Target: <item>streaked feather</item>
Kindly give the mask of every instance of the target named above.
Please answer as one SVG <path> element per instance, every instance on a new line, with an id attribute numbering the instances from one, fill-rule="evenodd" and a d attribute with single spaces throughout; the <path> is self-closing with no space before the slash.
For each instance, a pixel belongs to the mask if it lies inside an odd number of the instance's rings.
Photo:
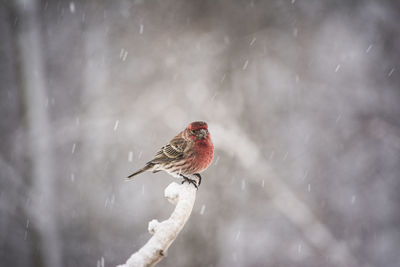
<path id="1" fill-rule="evenodd" d="M 187 146 L 187 140 L 180 136 L 183 134 L 180 134 L 175 137 L 166 145 L 161 148 L 156 154 L 153 160 L 152 160 L 147 163 L 158 164 L 166 163 L 178 160 L 184 157 L 184 152 Z"/>

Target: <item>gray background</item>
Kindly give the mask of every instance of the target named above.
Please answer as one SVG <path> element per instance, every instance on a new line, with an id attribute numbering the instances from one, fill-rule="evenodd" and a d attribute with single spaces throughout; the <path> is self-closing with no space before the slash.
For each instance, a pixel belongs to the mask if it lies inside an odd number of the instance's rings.
<path id="1" fill-rule="evenodd" d="M 214 1 L 28 1 L 1 1 L 0 8 L 0 191 L 0 261 L 2 266 L 114 266 L 122 263 L 148 240 L 147 223 L 154 218 L 161 220 L 168 217 L 173 208 L 163 197 L 163 190 L 174 179 L 163 173 L 144 173 L 128 184 L 122 179 L 144 164 L 163 145 L 193 120 L 207 120 L 216 149 L 213 163 L 204 174 L 192 215 L 160 266 L 398 266 L 400 259 L 400 110 L 399 73 L 400 21 L 398 1 L 230 1 L 226 0 Z"/>

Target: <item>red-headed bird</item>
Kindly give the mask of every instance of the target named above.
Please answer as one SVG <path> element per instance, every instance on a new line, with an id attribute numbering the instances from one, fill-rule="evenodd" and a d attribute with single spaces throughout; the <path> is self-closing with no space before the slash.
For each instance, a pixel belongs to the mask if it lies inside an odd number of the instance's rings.
<path id="1" fill-rule="evenodd" d="M 208 168 L 212 161 L 214 152 L 214 147 L 208 129 L 207 123 L 200 121 L 189 123 L 187 128 L 174 137 L 170 142 L 159 150 L 151 161 L 147 162 L 145 166 L 139 170 L 127 177 L 127 180 L 131 180 L 134 176 L 146 171 L 152 171 L 153 173 L 161 171 L 165 171 L 175 177 L 185 179 L 182 183 L 186 181 L 193 184 L 197 188 L 201 182 L 201 172 Z M 199 180 L 197 185 L 195 180 L 189 178 L 190 175 L 194 175 L 198 177 Z"/>

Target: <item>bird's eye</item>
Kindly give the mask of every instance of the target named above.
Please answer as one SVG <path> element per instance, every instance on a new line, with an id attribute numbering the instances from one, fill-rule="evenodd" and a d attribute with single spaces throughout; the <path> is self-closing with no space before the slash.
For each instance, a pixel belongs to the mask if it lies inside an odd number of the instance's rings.
<path id="1" fill-rule="evenodd" d="M 193 135 L 198 136 L 201 132 L 199 129 L 197 130 L 193 130 Z"/>

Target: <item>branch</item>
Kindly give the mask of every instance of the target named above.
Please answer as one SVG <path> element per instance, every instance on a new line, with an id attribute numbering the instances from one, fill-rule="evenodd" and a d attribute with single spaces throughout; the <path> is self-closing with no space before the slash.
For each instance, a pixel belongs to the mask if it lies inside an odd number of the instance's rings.
<path id="1" fill-rule="evenodd" d="M 149 222 L 148 230 L 153 236 L 140 250 L 133 254 L 130 257 L 125 264 L 117 266 L 120 267 L 150 267 L 155 265 L 164 258 L 165 253 L 169 247 L 176 238 L 191 214 L 194 205 L 197 189 L 192 184 L 186 183 L 180 185 L 174 182 L 165 189 L 164 195 L 172 204 L 176 205 L 175 209 L 171 215 L 170 218 L 162 222 L 158 222 L 156 219 Z"/>

